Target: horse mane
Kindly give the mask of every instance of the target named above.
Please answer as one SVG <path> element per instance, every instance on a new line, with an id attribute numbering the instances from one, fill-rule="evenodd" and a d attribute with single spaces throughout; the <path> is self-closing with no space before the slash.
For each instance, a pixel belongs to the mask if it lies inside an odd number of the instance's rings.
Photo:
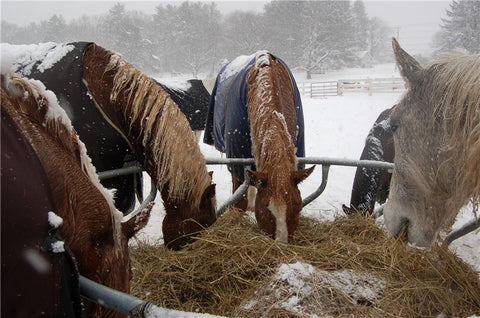
<path id="1" fill-rule="evenodd" d="M 105 72 L 110 71 L 115 72 L 110 100 L 114 102 L 123 95 L 127 98 L 129 106 L 125 108 L 124 116 L 132 129 L 135 125 L 139 125 L 142 145 L 146 149 L 151 149 L 156 167 L 155 175 L 158 189 L 168 188 L 169 197 L 173 200 L 187 200 L 195 207 L 199 207 L 203 193 L 210 183 L 211 179 L 207 171 L 204 157 L 199 148 L 189 124 L 185 116 L 180 109 L 165 91 L 151 79 L 125 60 L 120 55 L 113 53 Z"/>
<path id="2" fill-rule="evenodd" d="M 289 74 L 282 63 L 275 61 L 271 54 L 265 51 L 261 51 L 257 53 L 255 62 L 252 66 L 247 78 L 247 82 L 249 87 L 248 94 L 248 110 L 251 123 L 252 145 L 252 151 L 259 171 L 262 171 L 263 167 L 268 167 L 285 171 L 291 171 L 296 170 L 297 165 L 296 150 L 294 141 L 294 137 L 289 129 L 285 116 L 292 115 L 292 112 L 286 112 L 290 109 L 293 110 L 292 122 L 296 124 L 296 119 L 295 106 L 293 96 L 293 87 L 290 80 Z M 282 83 L 291 83 L 287 87 L 278 87 Z M 274 93 L 282 90 L 282 96 L 279 96 Z M 282 107 L 286 102 L 287 106 Z M 278 175 L 283 175 L 286 173 L 282 173 Z M 263 149 L 270 149 L 266 151 Z"/>
<path id="3" fill-rule="evenodd" d="M 428 76 L 433 76 L 431 96 L 437 99 L 433 101 L 435 104 L 434 113 L 443 119 L 443 129 L 445 144 L 444 150 L 450 154 L 449 161 L 453 158 L 460 158 L 459 163 L 463 165 L 463 175 L 457 175 L 456 184 L 478 202 L 480 198 L 480 74 L 480 55 L 469 55 L 456 53 L 444 56 L 427 67 Z M 466 142 L 457 142 L 462 139 Z"/>
<path id="4" fill-rule="evenodd" d="M 46 89 L 43 83 L 37 80 L 23 78 L 15 74 L 12 73 L 1 76 L 2 88 L 2 94 L 8 94 L 14 102 L 15 111 L 21 115 L 20 119 L 23 125 L 27 124 L 27 120 L 44 127 L 46 133 L 50 135 L 67 153 L 71 153 L 73 157 L 91 182 L 99 191 L 102 194 L 109 206 L 112 220 L 115 249 L 116 252 L 121 252 L 121 220 L 122 216 L 120 212 L 116 210 L 112 197 L 109 193 L 101 184 L 95 169 L 83 143 L 79 138 L 64 110 L 59 106 L 56 95 L 51 91 Z M 2 95 L 2 107 L 3 105 L 3 97 Z"/>

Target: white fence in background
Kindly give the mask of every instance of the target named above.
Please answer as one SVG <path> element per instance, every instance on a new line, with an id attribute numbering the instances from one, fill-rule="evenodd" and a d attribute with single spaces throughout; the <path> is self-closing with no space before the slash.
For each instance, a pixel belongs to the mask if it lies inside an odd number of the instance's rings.
<path id="1" fill-rule="evenodd" d="M 405 83 L 402 78 L 392 77 L 391 78 L 355 79 L 350 79 L 334 81 L 298 83 L 298 87 L 302 95 L 312 98 L 324 98 L 330 96 L 340 96 L 346 93 L 367 93 L 371 95 L 375 93 L 380 93 L 405 92 Z"/>

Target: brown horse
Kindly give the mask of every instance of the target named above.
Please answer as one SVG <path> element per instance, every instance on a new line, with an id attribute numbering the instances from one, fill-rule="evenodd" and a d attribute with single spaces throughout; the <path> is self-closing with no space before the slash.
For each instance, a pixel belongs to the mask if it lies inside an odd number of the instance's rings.
<path id="1" fill-rule="evenodd" d="M 59 261 L 59 255 L 70 252 L 74 259 L 73 276 L 75 265 L 81 275 L 107 286 L 128 293 L 131 275 L 128 245 L 128 240 L 148 222 L 151 206 L 143 210 L 138 217 L 122 223 L 123 214 L 116 210 L 110 195 L 101 185 L 82 142 L 78 138 L 66 114 L 60 107 L 54 94 L 37 81 L 23 79 L 17 75 L 1 75 L 2 137 L 2 316 L 29 315 L 36 316 L 47 307 L 52 306 L 46 314 L 52 309 L 59 316 L 73 314 L 68 308 L 73 306 L 76 280 L 63 274 L 66 261 Z M 123 316 L 84 299 L 82 315 L 90 317 Z M 69 284 L 72 292 L 65 302 L 59 304 L 57 297 L 58 291 L 67 289 Z M 40 306 L 36 297 L 47 298 Z M 32 291 L 38 293 L 29 300 Z M 34 190 L 28 194 L 25 189 Z"/>
<path id="2" fill-rule="evenodd" d="M 247 174 L 257 190 L 255 201 L 255 215 L 259 226 L 270 236 L 281 242 L 287 242 L 297 228 L 302 202 L 298 185 L 303 180 L 312 172 L 313 168 L 298 170 L 297 156 L 304 156 L 303 116 L 299 94 L 294 80 L 285 63 L 266 51 L 260 51 L 251 56 L 237 58 L 224 68 L 217 77 L 217 82 L 212 94 L 204 141 L 215 145 L 219 150 L 227 153 L 227 157 L 254 157 L 256 170 L 247 170 Z M 243 167 L 228 167 L 232 173 L 234 191 L 243 181 Z"/>
<path id="3" fill-rule="evenodd" d="M 214 223 L 216 218 L 215 184 L 211 184 L 212 178 L 206 169 L 205 160 L 196 141 L 185 116 L 167 93 L 156 83 L 118 55 L 95 44 L 91 44 L 85 49 L 83 57 L 83 77 L 89 92 L 100 110 L 125 137 L 134 149 L 137 159 L 155 182 L 161 193 L 166 212 L 163 222 L 163 231 L 165 246 L 177 250 L 190 241 L 192 235 Z"/>
<path id="4" fill-rule="evenodd" d="M 477 206 L 480 199 L 480 55 L 455 54 L 446 56 L 424 67 L 404 51 L 394 38 L 393 47 L 397 63 L 401 73 L 408 85 L 408 90 L 391 115 L 390 125 L 393 132 L 395 151 L 395 165 L 390 186 L 390 194 L 384 210 L 385 225 L 396 236 L 404 224 L 409 224 L 407 233 L 409 242 L 421 246 L 429 246 L 434 242 L 440 229 L 451 225 L 460 208 L 472 199 Z"/>

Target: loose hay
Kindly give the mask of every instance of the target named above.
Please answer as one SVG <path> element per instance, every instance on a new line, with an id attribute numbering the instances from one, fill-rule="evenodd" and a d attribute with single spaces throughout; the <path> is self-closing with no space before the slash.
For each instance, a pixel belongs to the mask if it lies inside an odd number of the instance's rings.
<path id="1" fill-rule="evenodd" d="M 234 209 L 231 209 L 214 224 L 200 235 L 197 241 L 178 252 L 171 251 L 162 246 L 152 246 L 140 243 L 131 252 L 133 272 L 132 295 L 148 299 L 160 306 L 178 310 L 203 312 L 234 317 L 329 317 L 432 317 L 441 313 L 455 317 L 466 317 L 473 314 L 480 314 L 480 286 L 479 275 L 446 248 L 436 247 L 426 250 L 409 247 L 399 240 L 395 240 L 371 219 L 360 216 L 338 219 L 333 222 L 322 223 L 308 218 L 301 218 L 294 240 L 288 244 L 278 243 L 262 234 L 251 217 Z M 293 267 L 294 277 L 286 277 L 281 269 L 286 267 Z"/>

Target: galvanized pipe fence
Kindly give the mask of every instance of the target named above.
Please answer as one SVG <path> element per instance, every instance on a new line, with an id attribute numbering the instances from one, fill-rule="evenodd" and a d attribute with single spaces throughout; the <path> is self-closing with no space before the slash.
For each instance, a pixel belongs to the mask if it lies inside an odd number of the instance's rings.
<path id="1" fill-rule="evenodd" d="M 79 281 L 81 295 L 101 305 L 132 317 L 164 317 L 175 318 L 186 317 L 187 313 L 158 307 L 151 302 L 142 300 L 125 293 L 112 289 L 80 276 Z M 330 166 L 335 165 L 341 166 L 375 168 L 393 170 L 394 163 L 368 160 L 358 160 L 321 157 L 302 157 L 297 159 L 300 164 L 317 164 L 322 166 L 322 180 L 318 188 L 311 194 L 302 200 L 302 206 L 309 204 L 323 192 L 327 185 Z M 229 164 L 249 166 L 254 164 L 254 158 L 206 158 L 206 165 L 216 165 Z M 250 184 L 250 180 L 246 176 L 245 181 L 225 203 L 223 203 L 217 211 L 217 215 L 224 213 L 228 206 L 232 205 L 239 201 L 247 190 Z M 100 179 L 105 179 L 129 174 L 142 172 L 144 168 L 138 163 L 133 166 L 98 173 Z M 480 220 L 473 220 L 461 228 L 451 233 L 445 239 L 444 244 L 449 244 L 454 240 L 480 227 Z M 130 214 L 131 216 L 139 213 L 149 204 L 155 199 L 157 190 L 154 182 L 152 180 L 150 193 L 138 209 Z M 196 317 L 200 318 L 213 317 L 210 315 L 188 313 L 188 317 Z M 376 218 L 383 214 L 383 206 L 376 210 L 373 216 Z"/>
<path id="2" fill-rule="evenodd" d="M 296 160 L 301 164 L 318 164 L 322 165 L 322 180 L 318 188 L 312 193 L 302 200 L 302 206 L 305 206 L 313 201 L 325 190 L 328 180 L 329 169 L 331 165 L 358 167 L 362 167 L 393 170 L 394 165 L 393 163 L 369 160 L 356 160 L 341 158 L 315 157 L 301 157 Z M 245 181 L 235 192 L 232 196 L 217 209 L 217 215 L 223 214 L 229 206 L 233 205 L 240 201 L 248 189 L 250 181 L 245 174 Z M 250 166 L 254 164 L 254 158 L 205 158 L 206 165 L 239 165 Z M 138 162 L 135 165 L 128 167 L 111 170 L 98 173 L 100 179 L 106 179 L 129 174 L 142 172 L 143 168 Z M 133 217 L 139 213 L 155 199 L 157 190 L 152 180 L 150 194 L 142 203 L 140 207 L 130 214 L 129 217 Z"/>

